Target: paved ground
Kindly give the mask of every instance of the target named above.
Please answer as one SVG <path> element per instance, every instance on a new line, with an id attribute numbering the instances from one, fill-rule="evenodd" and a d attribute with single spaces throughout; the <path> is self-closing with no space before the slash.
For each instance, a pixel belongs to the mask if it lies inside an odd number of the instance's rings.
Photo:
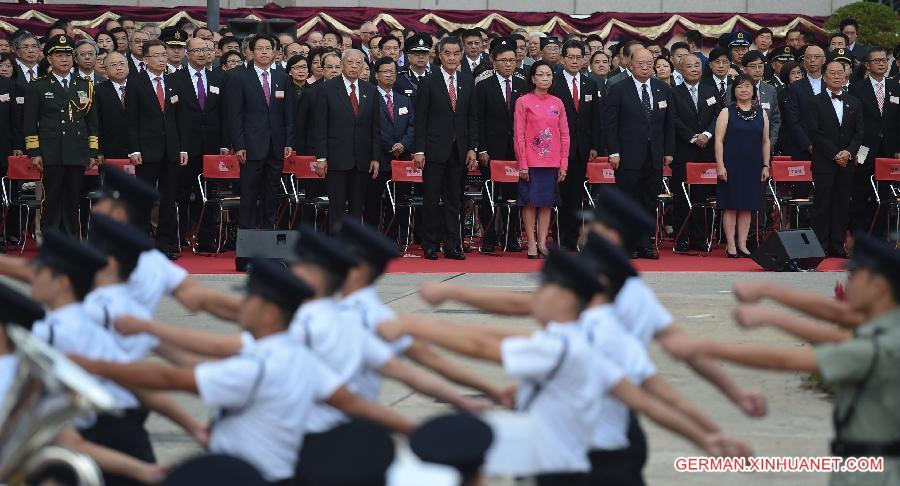
<path id="1" fill-rule="evenodd" d="M 805 388 L 800 374 L 779 374 L 728 367 L 737 379 L 748 386 L 766 392 L 771 413 L 764 419 L 747 419 L 725 399 L 685 367 L 670 360 L 657 346 L 652 346 L 651 353 L 661 373 L 684 394 L 690 397 L 729 431 L 750 441 L 760 456 L 800 456 L 825 455 L 830 434 L 830 403 L 819 393 Z M 743 332 L 734 325 L 729 314 L 734 301 L 729 291 L 733 282 L 748 278 L 748 274 L 708 273 L 657 273 L 644 276 L 675 316 L 677 322 L 693 333 L 724 341 L 770 343 L 797 346 L 797 342 L 772 331 Z M 535 287 L 535 281 L 524 275 L 498 274 L 494 275 L 459 274 L 455 275 L 388 275 L 379 286 L 382 297 L 400 312 L 433 312 L 443 318 L 474 325 L 495 325 L 527 330 L 535 324 L 525 320 L 493 317 L 451 304 L 432 310 L 416 295 L 417 286 L 425 281 L 451 279 L 459 283 L 503 287 L 525 291 Z M 825 474 L 757 474 L 753 475 L 723 474 L 679 474 L 673 470 L 673 459 L 677 456 L 698 454 L 692 446 L 644 420 L 650 444 L 650 460 L 645 474 L 650 485 L 718 485 L 726 481 L 732 486 L 749 485 L 821 485 L 826 483 Z M 153 417 L 149 424 L 159 458 L 166 464 L 197 451 L 191 441 L 163 419 Z M 383 391 L 381 400 L 412 418 L 419 419 L 441 412 L 446 406 L 411 392 L 400 385 L 389 384 Z M 801 274 L 765 274 L 767 278 L 830 295 L 839 273 L 805 273 Z M 161 310 L 161 320 L 224 332 L 234 331 L 233 327 L 205 316 L 189 316 L 176 303 L 165 301 Z M 462 359 L 466 365 L 492 379 L 507 383 L 499 367 Z M 204 276 L 200 280 L 215 287 L 230 288 L 240 276 Z M 206 414 L 195 399 L 185 396 L 185 403 L 199 414 Z M 509 484 L 498 478 L 491 485 Z"/>

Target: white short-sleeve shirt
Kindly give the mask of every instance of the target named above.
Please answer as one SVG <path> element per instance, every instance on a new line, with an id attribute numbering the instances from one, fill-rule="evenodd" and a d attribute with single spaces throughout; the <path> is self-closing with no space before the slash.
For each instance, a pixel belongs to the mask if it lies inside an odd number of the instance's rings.
<path id="1" fill-rule="evenodd" d="M 655 294 L 640 277 L 634 276 L 628 278 L 615 299 L 614 305 L 619 321 L 629 333 L 636 337 L 646 348 L 655 334 L 673 323 L 672 315 L 659 301 Z"/>
<path id="2" fill-rule="evenodd" d="M 255 342 L 252 350 L 224 360 L 199 364 L 194 371 L 200 397 L 204 403 L 213 410 L 217 417 L 212 428 L 209 448 L 211 452 L 230 454 L 246 460 L 260 470 L 268 481 L 280 481 L 292 477 L 302 444 L 306 422 L 315 404 L 331 397 L 340 386 L 338 377 L 286 332 L 265 337 Z"/>
<path id="3" fill-rule="evenodd" d="M 98 287 L 87 294 L 84 300 L 83 305 L 85 311 L 92 321 L 101 325 L 111 333 L 119 346 L 127 355 L 131 361 L 137 361 L 142 359 L 159 346 L 159 338 L 148 333 L 141 333 L 129 336 L 125 336 L 117 332 L 114 325 L 116 319 L 126 314 L 147 320 L 153 317 L 149 311 L 139 302 L 135 299 L 128 284 L 123 283 Z"/>
<path id="4" fill-rule="evenodd" d="M 577 323 L 549 323 L 545 331 L 537 331 L 529 337 L 514 337 L 503 339 L 501 346 L 502 364 L 508 375 L 520 379 L 517 402 L 522 408 L 533 394 L 537 384 L 543 383 L 542 390 L 532 402 L 527 412 L 532 418 L 535 434 L 541 440 L 534 444 L 535 469 L 539 474 L 558 473 L 582 473 L 591 470 L 587 454 L 590 446 L 591 433 L 599 412 L 597 396 L 612 389 L 625 376 L 619 368 L 590 348 L 583 331 Z M 545 381 L 562 358 L 558 371 L 549 382 Z"/>
<path id="5" fill-rule="evenodd" d="M 364 327 L 377 339 L 386 345 L 391 351 L 393 356 L 399 356 L 405 353 L 413 343 L 413 338 L 407 335 L 393 342 L 385 342 L 378 337 L 377 332 L 378 327 L 382 322 L 396 318 L 396 313 L 380 300 L 374 288 L 368 287 L 352 293 L 341 301 L 342 306 L 360 313 Z M 365 369 L 359 379 L 355 380 L 356 392 L 361 396 L 372 401 L 378 400 L 383 381 L 382 376 L 376 371 L 372 369 Z"/>
<path id="6" fill-rule="evenodd" d="M 587 336 L 588 342 L 597 354 L 607 358 L 621 369 L 628 380 L 639 387 L 649 377 L 656 375 L 656 368 L 647 354 L 645 346 L 626 331 L 620 323 L 612 305 L 601 305 L 586 310 L 580 317 L 580 323 Z M 599 399 L 600 411 L 597 422 L 593 430 L 591 445 L 592 450 L 615 450 L 624 449 L 629 446 L 628 436 L 629 408 L 619 400 L 607 394 L 602 394 Z"/>
<path id="7" fill-rule="evenodd" d="M 377 369 L 384 365 L 393 355 L 390 349 L 382 342 L 364 329 L 358 312 L 340 306 L 336 300 L 329 298 L 323 298 L 301 305 L 290 325 L 289 333 L 304 345 L 338 376 L 341 384 L 346 384 L 351 391 L 357 392 L 357 381 L 365 370 Z M 307 422 L 308 426 L 307 431 L 315 433 L 324 432 L 347 420 L 343 413 L 325 403 L 315 407 Z"/>
<path id="8" fill-rule="evenodd" d="M 163 296 L 174 292 L 188 276 L 188 272 L 168 259 L 163 253 L 155 249 L 143 252 L 140 256 L 137 265 L 132 273 L 128 282 L 133 298 L 143 305 L 151 314 L 155 316 Z"/>
<path id="9" fill-rule="evenodd" d="M 92 321 L 84 310 L 82 303 L 76 302 L 48 312 L 43 319 L 34 323 L 32 327 L 32 334 L 62 353 L 81 355 L 90 359 L 123 363 L 131 362 L 125 352 L 119 347 L 111 333 L 103 328 L 101 324 Z M 95 376 L 99 382 L 113 397 L 118 408 L 127 409 L 140 407 L 137 398 L 128 390 L 111 380 Z M 76 427 L 83 428 L 90 425 L 90 421 L 76 422 Z"/>
<path id="10" fill-rule="evenodd" d="M 5 355 L 0 355 L 0 397 L 5 397 L 7 392 L 11 388 L 16 372 L 18 360 L 15 354 L 7 354 Z"/>

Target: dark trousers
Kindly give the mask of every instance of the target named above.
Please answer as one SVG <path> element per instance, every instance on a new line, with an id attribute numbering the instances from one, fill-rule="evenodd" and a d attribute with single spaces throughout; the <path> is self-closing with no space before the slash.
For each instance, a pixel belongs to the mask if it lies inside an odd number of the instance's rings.
<path id="1" fill-rule="evenodd" d="M 649 143 L 646 148 L 646 154 L 641 165 L 625 169 L 621 167 L 615 173 L 617 187 L 640 204 L 651 216 L 656 214 L 658 196 L 661 192 L 662 174 L 662 169 L 656 169 L 652 163 Z M 639 235 L 634 247 L 641 248 L 651 248 L 651 234 Z"/>
<path id="2" fill-rule="evenodd" d="M 686 163 L 672 163 L 672 172 L 670 188 L 673 194 L 673 227 L 677 234 L 683 223 L 685 225 L 676 244 L 688 243 L 692 245 L 704 244 L 706 239 L 706 228 L 710 225 L 704 224 L 706 217 L 703 210 L 699 210 L 692 213 L 690 221 L 686 221 L 689 209 L 688 200 L 685 195 L 682 184 L 686 177 Z M 702 202 L 715 194 L 715 186 L 709 185 L 694 185 L 689 191 L 691 202 L 696 203 Z"/>
<path id="3" fill-rule="evenodd" d="M 460 249 L 460 213 L 462 194 L 462 182 L 467 172 L 464 160 L 454 142 L 448 161 L 426 160 L 423 172 L 424 194 L 424 231 L 422 249 L 436 250 L 442 242 L 444 252 Z M 443 209 L 439 206 L 443 200 Z"/>
<path id="4" fill-rule="evenodd" d="M 503 246 L 516 245 L 521 234 L 521 225 L 520 208 L 513 206 L 507 217 L 509 221 L 508 231 L 498 237 L 498 226 L 505 229 L 506 220 L 502 217 L 500 204 L 494 204 L 494 210 L 499 214 L 493 215 L 487 190 L 483 187 L 480 205 L 479 216 L 483 231 L 483 246 L 491 246 L 498 243 Z M 518 194 L 518 185 L 513 183 L 495 183 L 494 188 L 494 199 L 495 203 L 502 201 L 515 200 Z M 490 179 L 490 166 L 479 165 L 483 181 Z M 493 218 L 495 224 L 490 224 Z"/>
<path id="5" fill-rule="evenodd" d="M 877 203 L 871 183 L 870 178 L 874 173 L 874 160 L 861 165 L 857 165 L 853 170 L 853 185 L 851 191 L 851 199 L 849 221 L 851 231 L 863 231 L 867 232 L 872 225 Z M 879 212 L 878 220 L 874 222 L 873 234 L 885 236 L 888 226 L 888 209 L 884 208 Z M 879 188 L 879 193 L 883 201 L 893 198 L 889 185 L 882 183 Z"/>
<path id="6" fill-rule="evenodd" d="M 240 176 L 240 188 L 239 227 L 243 229 L 274 229 L 277 206 L 276 195 L 280 193 L 280 180 L 283 169 L 283 158 L 278 158 L 269 157 L 261 160 L 249 160 L 241 167 Z"/>
<path id="7" fill-rule="evenodd" d="M 87 440 L 149 463 L 155 463 L 156 460 L 149 437 L 144 425 L 149 412 L 145 409 L 129 409 L 120 417 L 102 414 L 98 415 L 96 423 L 90 428 L 80 431 L 82 436 Z M 104 483 L 109 486 L 115 486 L 136 485 L 141 483 L 126 477 L 112 474 L 104 473 Z"/>
<path id="8" fill-rule="evenodd" d="M 390 163 L 388 161 L 387 165 L 381 163 L 378 177 L 373 180 L 371 174 L 366 173 L 364 178 L 365 196 L 365 200 L 363 205 L 364 221 L 376 229 L 380 229 L 382 221 L 386 224 L 390 218 L 384 218 L 385 209 L 382 202 L 386 186 L 386 182 L 390 179 L 391 173 Z"/>
<path id="9" fill-rule="evenodd" d="M 569 158 L 566 179 L 559 185 L 559 198 L 560 202 L 559 215 L 560 244 L 567 248 L 576 249 L 582 222 L 578 212 L 582 209 L 584 196 L 584 183 L 586 176 L 586 161 Z"/>
<path id="10" fill-rule="evenodd" d="M 854 171 L 852 159 L 846 167 L 842 168 L 838 166 L 823 168 L 814 163 L 812 169 L 815 186 L 815 196 L 813 200 L 813 208 L 811 220 L 811 225 L 822 247 L 826 251 L 843 250 L 849 221 L 849 207 Z"/>
<path id="11" fill-rule="evenodd" d="M 329 170 L 326 175 L 325 181 L 329 204 L 328 208 L 329 230 L 331 234 L 335 233 L 346 211 L 353 217 L 359 219 L 362 214 L 363 201 L 365 200 L 367 178 L 371 179 L 367 172 L 363 172 L 355 168 L 348 170 Z"/>
<path id="12" fill-rule="evenodd" d="M 164 159 L 159 161 L 149 161 L 145 159 L 141 165 L 136 166 L 136 176 L 140 179 L 157 188 L 160 193 L 158 223 L 156 237 L 156 247 L 163 251 L 179 251 L 180 245 L 178 238 L 178 226 L 175 196 L 177 188 L 179 164 Z M 150 225 L 150 213 L 148 212 L 143 219 L 145 227 L 149 233 Z"/>
<path id="13" fill-rule="evenodd" d="M 70 235 L 79 236 L 78 210 L 85 167 L 72 165 L 53 165 L 44 167 L 42 181 L 41 228 L 48 228 L 52 227 Z"/>
<path id="14" fill-rule="evenodd" d="M 629 425 L 628 430 L 629 448 L 611 451 L 594 450 L 589 453 L 592 469 L 589 478 L 589 486 L 643 486 L 644 482 L 642 473 L 647 457 L 646 439 L 636 415 L 632 411 L 629 415 Z"/>
<path id="15" fill-rule="evenodd" d="M 537 486 L 588 486 L 588 478 L 587 474 L 581 473 L 556 473 L 554 474 L 544 474 L 536 476 L 535 479 Z"/>
<path id="16" fill-rule="evenodd" d="M 202 172 L 202 155 L 189 156 L 187 166 L 177 168 L 177 178 L 176 199 L 179 210 L 179 226 L 181 238 L 185 238 L 199 217 L 202 200 L 197 179 L 198 175 Z M 206 228 L 200 228 L 204 242 L 209 242 L 208 238 L 211 234 L 212 225 L 203 224 Z M 191 200 L 192 194 L 194 198 L 193 204 Z M 212 217 L 207 220 L 212 222 Z"/>
<path id="17" fill-rule="evenodd" d="M 313 484 L 307 476 L 307 465 L 312 461 L 316 460 L 316 449 L 322 447 L 322 439 L 325 433 L 306 433 L 303 438 L 303 442 L 295 469 L 294 486 L 312 486 Z"/>

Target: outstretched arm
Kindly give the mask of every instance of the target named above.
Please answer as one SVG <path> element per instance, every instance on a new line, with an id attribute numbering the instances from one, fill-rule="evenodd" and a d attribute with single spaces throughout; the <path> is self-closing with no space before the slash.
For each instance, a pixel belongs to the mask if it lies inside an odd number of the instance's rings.
<path id="1" fill-rule="evenodd" d="M 759 327 L 765 325 L 770 325 L 812 344 L 843 342 L 852 338 L 852 332 L 824 323 L 794 315 L 775 309 L 765 307 L 758 305 L 742 304 L 735 307 L 732 313 L 735 320 L 743 327 L 748 328 Z"/>
<path id="2" fill-rule="evenodd" d="M 456 362 L 440 355 L 423 342 L 415 340 L 410 348 L 406 351 L 405 355 L 417 363 L 437 373 L 449 381 L 480 391 L 497 403 L 505 405 L 503 390 L 466 369 Z"/>
<path id="3" fill-rule="evenodd" d="M 686 397 L 677 392 L 674 388 L 669 385 L 662 376 L 655 374 L 648 378 L 641 384 L 641 388 L 652 396 L 676 410 L 689 419 L 704 432 L 713 433 L 720 432 L 720 427 L 698 408 Z"/>
<path id="4" fill-rule="evenodd" d="M 418 392 L 450 404 L 459 409 L 474 413 L 485 411 L 490 408 L 490 402 L 465 397 L 461 395 L 448 383 L 442 379 L 414 367 L 396 358 L 390 358 L 378 371 L 382 375 L 401 382 Z"/>
<path id="5" fill-rule="evenodd" d="M 35 274 L 35 267 L 29 266 L 28 260 L 24 258 L 6 255 L 0 255 L 0 275 L 7 276 L 25 283 L 31 283 Z"/>
<path id="6" fill-rule="evenodd" d="M 122 363 L 89 359 L 76 355 L 68 355 L 70 359 L 90 373 L 110 379 L 130 389 L 175 390 L 198 393 L 194 367 L 177 368 L 161 363 L 148 361 L 131 363 Z"/>
<path id="7" fill-rule="evenodd" d="M 348 391 L 345 386 L 341 386 L 325 402 L 351 416 L 382 424 L 389 429 L 402 434 L 408 435 L 416 428 L 414 424 L 393 410 L 384 406 L 370 402 Z"/>
<path id="8" fill-rule="evenodd" d="M 817 293 L 803 291 L 765 281 L 746 281 L 736 283 L 734 287 L 734 294 L 741 303 L 755 303 L 767 298 L 806 314 L 811 317 L 836 323 L 843 327 L 850 329 L 856 328 L 865 321 L 865 316 L 850 309 L 846 303 Z"/>
<path id="9" fill-rule="evenodd" d="M 706 355 L 695 355 L 683 358 L 674 353 L 671 347 L 672 343 L 682 339 L 693 340 L 689 335 L 680 328 L 674 325 L 669 325 L 655 336 L 662 347 L 674 358 L 683 360 L 687 364 L 699 375 L 715 386 L 747 415 L 753 417 L 760 417 L 766 415 L 766 405 L 765 398 L 758 393 L 744 389 L 738 385 L 719 362 Z"/>
<path id="10" fill-rule="evenodd" d="M 173 396 L 166 392 L 142 390 L 134 390 L 135 394 L 146 407 L 166 417 L 190 434 L 198 443 L 204 447 L 208 447 L 209 432 L 205 426 L 199 422 L 178 403 Z"/>
<path id="11" fill-rule="evenodd" d="M 243 299 L 241 295 L 222 292 L 203 285 L 189 275 L 173 293 L 173 297 L 191 312 L 205 312 L 226 321 L 236 322 Z"/>
<path id="12" fill-rule="evenodd" d="M 126 476 L 146 484 L 159 484 L 165 479 L 166 473 L 165 468 L 157 464 L 150 464 L 112 449 L 85 440 L 73 427 L 69 426 L 62 430 L 55 440 L 57 444 L 86 454 L 97 463 L 98 467 L 104 472 Z"/>
<path id="13" fill-rule="evenodd" d="M 227 357 L 239 353 L 242 347 L 241 336 L 236 334 L 223 335 L 200 330 L 196 330 L 157 321 L 144 320 L 133 316 L 123 316 L 115 319 L 115 326 L 117 331 L 124 335 L 130 335 L 138 333 L 148 333 L 158 337 L 162 341 L 173 345 L 185 351 L 211 357 Z"/>
<path id="14" fill-rule="evenodd" d="M 526 316 L 532 314 L 532 299 L 530 294 L 482 287 L 470 287 L 449 283 L 426 283 L 420 289 L 420 293 L 423 299 L 434 306 L 446 301 L 455 301 L 495 314 L 514 316 Z"/>
<path id="15" fill-rule="evenodd" d="M 670 344 L 673 355 L 686 358 L 703 355 L 729 361 L 749 367 L 782 371 L 789 371 L 812 372 L 818 370 L 818 365 L 813 348 L 776 348 L 758 345 L 717 343 L 712 341 L 696 340 L 686 336 L 673 339 Z"/>
<path id="16" fill-rule="evenodd" d="M 505 333 L 509 336 L 522 335 L 518 333 L 462 326 L 420 316 L 406 315 L 380 324 L 378 328 L 379 335 L 389 341 L 393 341 L 407 334 L 460 354 L 501 364 L 501 344 Z"/>

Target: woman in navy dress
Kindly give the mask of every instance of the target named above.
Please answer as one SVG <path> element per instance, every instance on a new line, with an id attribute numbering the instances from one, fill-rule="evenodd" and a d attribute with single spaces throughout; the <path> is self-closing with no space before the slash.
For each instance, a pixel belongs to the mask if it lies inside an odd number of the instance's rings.
<path id="1" fill-rule="evenodd" d="M 757 96 L 755 83 L 749 75 L 739 75 L 733 83 L 731 90 L 733 103 L 721 111 L 716 122 L 715 151 L 718 177 L 717 192 L 717 205 L 723 212 L 723 226 L 727 244 L 726 249 L 729 258 L 750 257 L 747 244 L 752 213 L 759 210 L 762 199 L 762 182 L 768 180 L 770 159 L 769 123 L 765 111 L 754 102 Z"/>

